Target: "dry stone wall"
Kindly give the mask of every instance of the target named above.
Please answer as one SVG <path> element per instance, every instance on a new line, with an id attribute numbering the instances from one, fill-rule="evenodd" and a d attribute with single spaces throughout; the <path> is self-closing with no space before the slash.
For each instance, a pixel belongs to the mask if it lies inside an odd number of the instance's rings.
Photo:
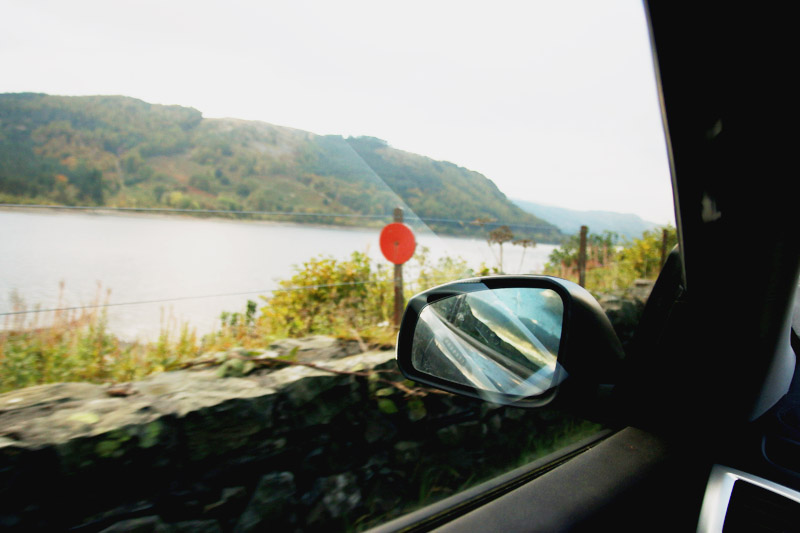
<path id="1" fill-rule="evenodd" d="M 499 452 L 513 439 L 525 439 L 545 429 L 548 413 L 497 408 L 448 395 L 411 393 L 395 370 L 393 351 L 376 351 L 320 362 L 339 374 L 298 365 L 271 371 L 254 369 L 242 377 L 219 377 L 237 369 L 224 363 L 209 369 L 168 372 L 122 386 L 64 383 L 27 388 L 0 396 L 0 528 L 18 531 L 72 529 L 79 531 L 256 531 L 268 526 L 282 530 L 310 531 L 354 527 L 364 520 L 390 518 L 417 501 L 425 487 L 446 487 L 478 473 L 491 462 L 491 446 Z"/>
<path id="2" fill-rule="evenodd" d="M 249 352 L 240 349 L 202 356 L 194 368 L 154 375 L 142 381 L 115 385 L 64 383 L 32 387 L 0 395 L 0 529 L 12 531 L 48 530 L 101 531 L 314 531 L 361 528 L 406 513 L 431 496 L 444 496 L 548 449 L 555 440 L 581 423 L 555 411 L 506 408 L 417 388 L 398 374 L 392 350 L 358 353 L 358 345 L 321 337 L 278 343 L 269 350 Z M 613 311 L 628 320 L 642 305 L 633 307 L 609 297 Z M 326 370 L 295 364 L 283 367 L 270 362 L 287 355 L 296 363 L 323 365 Z"/>

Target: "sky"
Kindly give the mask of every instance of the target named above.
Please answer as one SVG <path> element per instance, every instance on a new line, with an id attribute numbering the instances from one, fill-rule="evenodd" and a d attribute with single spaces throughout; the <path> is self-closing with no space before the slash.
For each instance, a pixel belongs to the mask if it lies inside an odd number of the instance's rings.
<path id="1" fill-rule="evenodd" d="M 488 176 L 508 197 L 575 209 L 633 213 L 658 224 L 674 223 L 669 170 L 645 16 L 641 3 L 629 0 L 503 1 L 331 1 L 74 0 L 4 0 L 0 20 L 0 93 L 29 91 L 63 95 L 120 94 L 155 103 L 191 106 L 207 117 L 231 117 L 263 121 L 322 134 L 368 135 L 384 139 L 393 147 L 457 164 Z"/>

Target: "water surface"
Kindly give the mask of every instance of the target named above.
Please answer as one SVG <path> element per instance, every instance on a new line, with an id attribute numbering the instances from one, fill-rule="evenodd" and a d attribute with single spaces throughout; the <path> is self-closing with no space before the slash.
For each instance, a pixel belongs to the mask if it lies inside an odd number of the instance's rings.
<path id="1" fill-rule="evenodd" d="M 201 333 L 208 332 L 219 325 L 221 311 L 242 311 L 248 298 L 256 300 L 294 273 L 293 267 L 315 256 L 324 255 L 344 260 L 354 251 L 364 252 L 387 267 L 391 266 L 380 254 L 377 229 L 358 229 L 166 216 L 47 212 L 0 210 L 0 315 L 18 308 L 20 297 L 28 309 L 88 305 L 100 300 L 113 304 L 107 310 L 110 328 L 125 339 L 154 339 L 167 321 L 175 325 L 186 320 Z M 497 247 L 492 251 L 484 240 L 444 237 L 427 232 L 417 235 L 418 245 L 428 247 L 432 259 L 447 256 L 464 258 L 471 268 L 497 265 Z M 522 248 L 506 245 L 504 251 L 505 270 L 510 273 L 540 272 L 554 245 L 540 245 L 524 253 Z M 0 317 L 0 327 L 9 328 L 11 316 Z M 154 301 L 136 305 L 115 304 Z M 47 323 L 48 315 L 41 314 L 40 319 Z"/>

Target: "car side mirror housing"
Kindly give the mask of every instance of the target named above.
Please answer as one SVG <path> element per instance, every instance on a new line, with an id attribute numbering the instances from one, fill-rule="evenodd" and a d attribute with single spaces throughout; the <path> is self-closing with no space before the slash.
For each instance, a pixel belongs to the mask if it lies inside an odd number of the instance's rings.
<path id="1" fill-rule="evenodd" d="M 544 276 L 491 276 L 458 281 L 439 286 L 416 295 L 408 303 L 398 335 L 397 362 L 402 373 L 411 380 L 456 394 L 477 398 L 494 403 L 536 407 L 550 403 L 558 397 L 588 397 L 609 391 L 618 380 L 624 354 L 621 344 L 604 312 L 588 291 L 576 284 L 562 279 Z"/>

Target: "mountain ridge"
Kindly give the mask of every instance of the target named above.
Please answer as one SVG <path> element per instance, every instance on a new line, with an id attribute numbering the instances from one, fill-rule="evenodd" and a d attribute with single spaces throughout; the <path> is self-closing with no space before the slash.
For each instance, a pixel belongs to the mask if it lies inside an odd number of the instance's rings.
<path id="1" fill-rule="evenodd" d="M 372 137 L 323 136 L 294 128 L 235 118 L 204 118 L 199 110 L 182 106 L 153 104 L 127 96 L 53 96 L 40 93 L 0 93 L 0 201 L 128 207 L 241 210 L 292 213 L 283 219 L 321 223 L 375 225 L 368 218 L 386 215 L 400 204 L 427 222 L 434 231 L 455 235 L 485 235 L 491 228 L 508 222 L 517 237 L 557 243 L 564 237 L 556 226 L 519 208 L 486 176 L 451 163 L 395 149 L 385 141 Z M 322 216 L 330 213 L 341 214 L 341 218 Z"/>
<path id="2" fill-rule="evenodd" d="M 579 232 L 582 225 L 588 226 L 590 232 L 599 234 L 608 230 L 628 239 L 640 238 L 643 232 L 657 228 L 659 224 L 645 220 L 637 214 L 623 213 L 601 210 L 578 210 L 560 207 L 512 198 L 511 201 L 524 210 L 534 215 L 545 219 L 557 226 L 563 232 L 567 234 L 575 234 Z"/>

